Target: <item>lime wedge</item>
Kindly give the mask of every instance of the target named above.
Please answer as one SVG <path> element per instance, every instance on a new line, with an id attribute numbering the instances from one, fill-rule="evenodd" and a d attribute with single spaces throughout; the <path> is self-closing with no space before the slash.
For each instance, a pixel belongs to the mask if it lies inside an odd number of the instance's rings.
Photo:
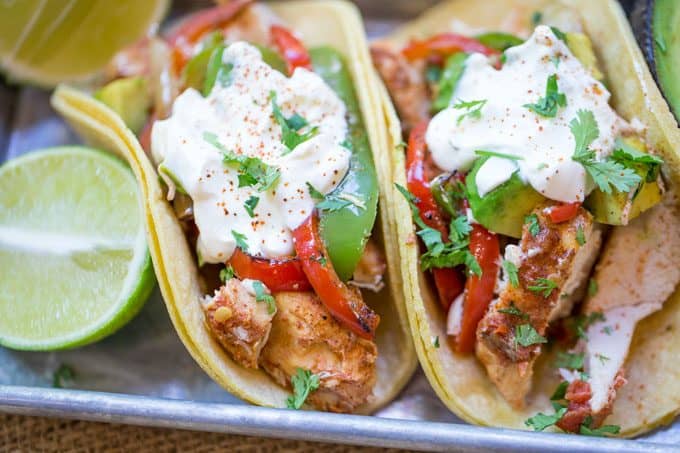
<path id="1" fill-rule="evenodd" d="M 140 310 L 153 288 L 155 280 L 145 238 L 144 220 L 136 181 L 130 169 L 120 160 L 104 152 L 82 147 L 59 147 L 30 153 L 0 166 L 0 344 L 11 348 L 29 350 L 47 350 L 67 348 L 87 344 L 112 333 L 124 325 Z"/>
<path id="2" fill-rule="evenodd" d="M 58 1 L 36 0 L 0 1 L 0 66 L 11 79 L 46 86 L 52 86 L 58 83 L 85 79 L 95 74 L 107 64 L 116 52 L 138 40 L 153 29 L 163 17 L 168 8 L 169 0 L 70 0 Z"/>

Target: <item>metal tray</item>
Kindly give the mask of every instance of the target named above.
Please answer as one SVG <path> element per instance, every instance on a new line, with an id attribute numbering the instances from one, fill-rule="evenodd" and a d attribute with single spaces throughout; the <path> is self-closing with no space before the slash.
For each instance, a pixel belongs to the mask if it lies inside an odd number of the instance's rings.
<path id="1" fill-rule="evenodd" d="M 41 415 L 143 425 L 355 444 L 397 447 L 411 449 L 478 451 L 500 450 L 543 451 L 666 451 L 680 447 L 680 423 L 656 431 L 635 441 L 591 438 L 559 434 L 541 434 L 521 431 L 475 427 L 466 424 L 449 412 L 437 398 L 420 370 L 399 397 L 372 417 L 260 408 L 249 405 L 222 390 L 197 366 L 181 344 L 168 318 L 159 292 L 155 291 L 143 310 L 131 323 L 114 335 L 96 344 L 74 350 L 46 353 L 13 351 L 0 347 L 0 412 Z M 77 143 L 78 139 L 49 107 L 49 93 L 35 88 L 8 86 L 0 81 L 0 162 L 43 147 Z M 429 0 L 393 2 L 358 1 L 367 16 L 369 35 L 380 35 L 433 2 Z M 74 369 L 75 377 L 70 389 L 52 389 L 53 374 L 63 364 Z"/>

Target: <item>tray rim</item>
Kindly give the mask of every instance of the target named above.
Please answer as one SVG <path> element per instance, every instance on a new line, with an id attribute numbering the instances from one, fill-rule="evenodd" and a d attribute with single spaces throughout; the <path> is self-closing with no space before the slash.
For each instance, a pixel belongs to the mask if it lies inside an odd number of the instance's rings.
<path id="1" fill-rule="evenodd" d="M 372 416 L 339 414 L 266 408 L 239 404 L 214 403 L 92 391 L 6 385 L 0 385 L 0 413 L 53 417 L 164 428 L 181 429 L 263 437 L 431 451 L 449 450 L 453 447 L 464 452 L 492 451 L 553 452 L 583 452 L 597 450 L 601 452 L 631 452 L 666 451 L 673 444 L 653 442 L 642 439 L 637 440 L 597 438 L 555 433 L 536 433 L 527 431 L 482 427 L 463 424 L 383 418 Z"/>

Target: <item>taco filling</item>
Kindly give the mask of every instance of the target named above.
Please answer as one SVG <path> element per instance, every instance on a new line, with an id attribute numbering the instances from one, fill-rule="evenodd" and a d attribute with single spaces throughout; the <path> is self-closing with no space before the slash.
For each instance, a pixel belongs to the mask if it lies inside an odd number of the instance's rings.
<path id="1" fill-rule="evenodd" d="M 580 33 L 565 33 L 554 27 L 538 25 L 526 40 L 504 33 L 486 33 L 472 37 L 447 32 L 422 40 L 413 40 L 400 50 L 377 43 L 372 50 L 374 62 L 389 91 L 405 130 L 407 187 L 397 187 L 410 204 L 417 233 L 421 241 L 420 267 L 430 275 L 446 319 L 450 347 L 458 354 L 475 354 L 500 393 L 513 406 L 521 409 L 531 389 L 534 364 L 548 342 L 559 349 L 554 371 L 563 379 L 551 399 L 556 412 L 528 418 L 526 425 L 540 431 L 554 424 L 565 431 L 587 434 L 616 434 L 620 428 L 604 424 L 619 388 L 626 383 L 625 361 L 636 323 L 662 307 L 677 285 L 680 276 L 678 256 L 680 221 L 671 193 L 665 193 L 659 170 L 664 163 L 643 141 L 644 126 L 638 120 L 626 121 L 609 104 L 610 96 L 588 37 Z"/>
<path id="2" fill-rule="evenodd" d="M 294 390 L 287 407 L 298 408 L 306 402 L 321 410 L 351 412 L 369 400 L 376 380 L 377 347 L 373 338 L 380 318 L 364 301 L 361 290 L 380 291 L 385 264 L 381 249 L 370 238 L 377 212 L 378 187 L 366 131 L 344 57 L 330 47 L 308 49 L 267 7 L 236 1 L 195 14 L 172 29 L 167 39 L 145 42 L 118 57 L 112 69 L 116 79 L 99 91 L 98 97 L 113 107 L 131 103 L 114 101 L 130 92 L 121 86 L 151 85 L 152 103 L 141 103 L 138 112 L 120 111 L 154 161 L 199 265 L 205 292 L 202 304 L 206 328 L 240 366 L 264 370 L 280 385 Z"/>

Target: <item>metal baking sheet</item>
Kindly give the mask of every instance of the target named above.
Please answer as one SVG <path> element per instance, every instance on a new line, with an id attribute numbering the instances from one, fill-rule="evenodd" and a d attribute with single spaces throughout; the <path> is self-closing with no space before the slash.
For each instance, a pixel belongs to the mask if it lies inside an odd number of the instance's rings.
<path id="1" fill-rule="evenodd" d="M 411 449 L 478 451 L 500 450 L 535 451 L 667 451 L 680 446 L 680 421 L 633 441 L 627 440 L 601 439 L 559 434 L 541 434 L 521 431 L 475 427 L 466 424 L 449 412 L 435 395 L 420 370 L 397 399 L 371 417 L 260 408 L 246 404 L 220 388 L 196 365 L 179 340 L 169 320 L 159 292 L 156 290 L 141 313 L 129 324 L 114 335 L 93 345 L 72 350 L 46 353 L 14 351 L 0 347 L 0 412 L 53 416 L 163 427 L 171 427 L 262 436 L 396 447 Z M 0 162 L 43 147 L 78 143 L 78 139 L 49 106 L 49 93 L 35 88 L 10 86 L 0 81 Z M 367 26 L 370 35 L 375 36 L 385 33 L 398 23 L 430 4 L 431 0 L 394 2 L 365 0 L 358 2 L 368 17 Z M 62 365 L 72 367 L 75 377 L 67 389 L 52 388 L 54 372 Z"/>

